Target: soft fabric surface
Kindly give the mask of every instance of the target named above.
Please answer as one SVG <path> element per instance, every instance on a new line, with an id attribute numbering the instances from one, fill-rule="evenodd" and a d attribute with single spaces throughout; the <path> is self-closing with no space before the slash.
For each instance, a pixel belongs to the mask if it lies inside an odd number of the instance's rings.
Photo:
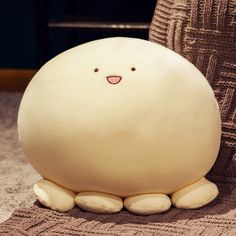
<path id="1" fill-rule="evenodd" d="M 0 235 L 54 235 L 52 236 L 61 235 L 123 235 L 127 236 L 136 235 L 165 235 L 172 236 L 183 235 L 194 236 L 198 235 L 205 236 L 216 236 L 223 235 L 231 236 L 236 235 L 236 188 L 231 184 L 226 184 L 218 183 L 221 194 L 218 199 L 213 202 L 209 205 L 201 209 L 195 210 L 183 210 L 172 208 L 166 213 L 149 216 L 141 216 L 133 215 L 124 210 L 117 214 L 95 214 L 82 211 L 76 208 L 67 213 L 61 213 L 41 207 L 37 204 L 29 208 L 23 208 L 16 210 L 10 219 L 0 225 Z"/>
<path id="2" fill-rule="evenodd" d="M 208 203 L 219 194 L 215 185 L 202 179 L 212 167 L 219 151 L 221 132 L 221 125 L 219 109 L 212 90 L 205 78 L 192 64 L 178 54 L 160 45 L 144 40 L 125 37 L 112 37 L 104 39 L 95 40 L 68 50 L 53 58 L 38 71 L 27 88 L 21 103 L 18 115 L 18 131 L 24 153 L 32 165 L 44 178 L 52 182 L 41 182 L 35 187 L 38 200 L 44 205 L 62 212 L 73 209 L 73 193 L 64 190 L 68 189 L 78 194 L 75 201 L 81 208 L 100 213 L 119 211 L 122 204 L 120 197 L 130 197 L 123 202 L 127 210 L 140 215 L 164 212 L 170 207 L 170 199 L 164 195 L 150 195 L 151 193 L 166 194 L 173 193 L 172 203 L 177 207 L 186 209 L 199 207 Z M 89 195 L 81 193 L 93 191 Z M 100 192 L 107 194 L 102 196 Z M 133 66 L 136 70 L 132 71 Z"/>
<path id="3" fill-rule="evenodd" d="M 5 93 L 1 92 L 0 95 L 0 187 L 0 222 L 6 220 L 17 207 L 24 206 L 31 206 L 35 200 L 33 192 L 32 186 L 40 177 L 33 169 L 24 158 L 21 150 L 18 143 L 16 121 L 19 103 L 22 95 L 15 93 Z"/>
<path id="4" fill-rule="evenodd" d="M 0 198 L 0 203 L 1 221 L 7 219 L 14 210 L 16 210 L 13 214 L 10 219 L 0 224 L 0 235 L 84 235 L 170 235 L 189 235 L 187 236 L 196 235 L 214 236 L 221 235 L 236 235 L 236 191 L 235 184 L 231 183 L 217 183 L 220 190 L 220 195 L 216 200 L 206 207 L 196 210 L 183 210 L 172 208 L 166 213 L 150 216 L 136 216 L 131 214 L 124 210 L 117 214 L 111 215 L 112 214 L 104 215 L 94 214 L 82 211 L 77 208 L 65 214 L 59 213 L 45 208 L 37 203 L 33 205 L 35 199 L 32 189 L 33 184 L 40 178 L 24 158 L 17 141 L 16 119 L 19 102 L 22 94 L 6 93 L 0 93 L 0 127 L 1 131 L 0 142 L 1 148 L 0 157 L 0 183 L 1 187 Z"/>
<path id="5" fill-rule="evenodd" d="M 16 116 L 21 95 L 17 94 L 0 93 L 0 186 L 0 220 L 2 221 L 8 218 L 14 209 L 19 209 L 14 212 L 11 218 L 0 225 L 0 235 L 136 235 L 200 235 L 204 236 L 231 235 L 236 235 L 236 192 L 235 188 L 236 172 L 236 158 L 235 154 L 236 142 L 235 132 L 236 128 L 235 121 L 236 116 L 235 107 L 236 98 L 235 81 L 236 58 L 235 51 L 232 46 L 235 42 L 236 37 L 235 30 L 236 25 L 235 16 L 235 1 L 231 0 L 196 1 L 186 0 L 159 0 L 154 16 L 150 33 L 150 40 L 163 44 L 185 56 L 197 66 L 207 77 L 214 89 L 220 105 L 223 124 L 223 140 L 220 155 L 211 173 L 214 180 L 228 181 L 232 183 L 217 182 L 220 192 L 220 196 L 208 206 L 197 210 L 181 210 L 172 208 L 167 213 L 145 217 L 132 215 L 126 211 L 113 215 L 98 215 L 81 211 L 77 208 L 68 213 L 64 214 L 49 210 L 37 204 L 31 206 L 35 199 L 32 190 L 32 186 L 40 177 L 25 160 L 17 142 L 16 121 Z"/>
<path id="6" fill-rule="evenodd" d="M 175 51 L 185 57 L 191 62 L 204 74 L 211 85 L 214 91 L 219 104 L 222 121 L 222 139 L 220 152 L 217 160 L 210 174 L 215 177 L 230 181 L 236 180 L 236 86 L 236 52 L 235 48 L 236 36 L 236 0 L 158 0 L 154 14 L 150 30 L 150 40 L 154 42 L 159 43 Z"/>

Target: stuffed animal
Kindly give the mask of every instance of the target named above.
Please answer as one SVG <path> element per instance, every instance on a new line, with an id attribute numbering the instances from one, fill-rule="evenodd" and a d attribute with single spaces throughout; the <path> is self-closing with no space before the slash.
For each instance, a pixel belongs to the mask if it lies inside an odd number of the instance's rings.
<path id="1" fill-rule="evenodd" d="M 219 108 L 212 90 L 204 76 L 189 62 L 181 56 L 163 46 L 144 40 L 132 38 L 115 37 L 93 41 L 68 50 L 52 59 L 39 70 L 26 89 L 19 109 L 18 122 L 19 139 L 26 157 L 33 166 L 44 178 L 34 185 L 34 191 L 39 201 L 45 206 L 61 212 L 69 211 L 77 205 L 84 210 L 99 213 L 117 213 L 124 207 L 131 212 L 142 215 L 154 214 L 166 211 L 173 205 L 178 208 L 191 209 L 202 207 L 213 200 L 218 194 L 217 186 L 204 178 L 215 162 L 220 145 L 221 127 Z"/>

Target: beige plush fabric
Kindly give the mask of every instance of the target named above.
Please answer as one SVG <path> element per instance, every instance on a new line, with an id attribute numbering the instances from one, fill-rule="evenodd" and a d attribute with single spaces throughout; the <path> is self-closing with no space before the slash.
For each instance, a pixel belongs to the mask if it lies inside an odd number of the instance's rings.
<path id="1" fill-rule="evenodd" d="M 181 235 L 192 236 L 236 236 L 236 190 L 234 184 L 221 183 L 217 183 L 220 190 L 220 196 L 213 202 L 204 208 L 195 210 L 183 210 L 172 208 L 166 213 L 147 216 L 140 216 L 134 215 L 124 210 L 116 214 L 96 214 L 82 211 L 76 208 L 67 213 L 59 213 L 55 211 L 44 208 L 37 203 L 33 206 L 29 208 L 23 208 L 16 210 L 9 220 L 0 225 L 0 235 L 18 236 L 19 235 L 29 235 L 31 236 L 40 235 L 44 236 L 49 235 L 55 236 L 64 235 L 68 236 L 77 235 L 96 236 L 100 235 L 147 236 L 177 236 Z"/>
<path id="2" fill-rule="evenodd" d="M 148 216 L 136 216 L 123 210 L 117 214 L 94 214 L 82 211 L 76 208 L 67 213 L 59 213 L 45 208 L 37 203 L 29 208 L 21 208 L 15 211 L 11 218 L 0 225 L 0 235 L 56 235 L 124 235 L 149 236 L 153 235 L 174 236 L 182 235 L 195 236 L 232 236 L 236 235 L 236 156 L 235 152 L 236 144 L 235 125 L 236 113 L 235 109 L 236 101 L 236 59 L 235 55 L 236 43 L 235 35 L 236 17 L 236 0 L 194 0 L 190 1 L 159 0 L 155 11 L 150 33 L 151 40 L 169 47 L 188 58 L 205 74 L 212 85 L 220 105 L 223 124 L 223 136 L 221 150 L 217 162 L 211 172 L 211 180 L 223 180 L 223 182 L 216 182 L 220 191 L 220 196 L 209 205 L 197 210 L 181 210 L 172 207 L 169 211 L 163 214 Z M 5 94 L 1 97 L 5 102 L 0 103 L 1 152 L 1 164 L 9 162 L 6 169 L 2 164 L 0 183 L 2 187 L 1 203 L 6 205 L 0 209 L 11 210 L 17 207 L 18 198 L 24 199 L 23 195 L 30 191 L 37 174 L 22 161 L 22 155 L 17 144 L 15 119 L 20 97 L 14 94 Z M 12 195 L 7 194 L 11 185 Z M 10 197 L 12 205 L 6 202 Z M 29 172 L 25 173 L 25 167 Z M 23 179 L 19 177 L 23 175 Z"/>
<path id="3" fill-rule="evenodd" d="M 227 183 L 217 182 L 220 192 L 219 197 L 209 205 L 200 209 L 194 210 L 183 210 L 172 207 L 168 212 L 151 216 L 140 216 L 134 215 L 124 210 L 116 214 L 95 214 L 82 211 L 78 207 L 67 213 L 59 213 L 45 208 L 37 202 L 33 205 L 35 198 L 33 194 L 33 184 L 38 181 L 39 177 L 24 157 L 17 140 L 16 118 L 19 104 L 21 98 L 21 94 L 9 93 L 0 93 L 0 168 L 0 221 L 6 220 L 15 209 L 15 211 L 10 219 L 0 224 L 0 235 L 7 236 L 30 235 L 28 236 L 45 235 L 50 235 L 54 236 L 59 235 L 125 235 L 129 236 L 136 235 L 152 236 L 156 235 L 171 236 L 185 235 L 190 236 L 200 235 L 203 236 L 236 235 L 236 186 L 232 183 Z"/>
<path id="4" fill-rule="evenodd" d="M 149 37 L 151 41 L 161 44 L 173 50 L 187 58 L 191 62 L 204 74 L 213 88 L 220 107 L 222 122 L 222 139 L 220 152 L 217 160 L 210 173 L 216 179 L 227 181 L 235 182 L 236 178 L 236 0 L 158 0 L 150 29 Z"/>

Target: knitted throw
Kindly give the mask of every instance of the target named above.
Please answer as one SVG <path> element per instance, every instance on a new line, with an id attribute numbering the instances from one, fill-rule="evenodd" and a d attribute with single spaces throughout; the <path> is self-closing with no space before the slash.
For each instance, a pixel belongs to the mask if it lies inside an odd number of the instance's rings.
<path id="1" fill-rule="evenodd" d="M 211 85 L 214 91 L 220 107 L 222 122 L 222 137 L 221 148 L 217 160 L 210 173 L 216 179 L 226 180 L 232 182 L 236 182 L 236 0 L 158 0 L 151 25 L 149 35 L 150 40 L 163 45 L 175 51 L 183 56 L 191 62 L 204 74 Z"/>

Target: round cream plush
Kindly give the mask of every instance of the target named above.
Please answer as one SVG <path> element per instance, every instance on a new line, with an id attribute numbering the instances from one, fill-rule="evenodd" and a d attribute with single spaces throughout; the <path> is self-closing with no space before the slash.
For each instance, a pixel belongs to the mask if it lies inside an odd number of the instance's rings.
<path id="1" fill-rule="evenodd" d="M 172 202 L 178 208 L 195 208 L 205 205 L 217 196 L 218 190 L 216 186 L 204 178 L 215 162 L 219 148 L 221 130 L 219 109 L 213 92 L 204 76 L 187 60 L 165 47 L 140 39 L 118 37 L 98 40 L 81 45 L 64 52 L 52 59 L 41 68 L 31 81 L 24 94 L 20 107 L 18 119 L 19 138 L 25 155 L 33 166 L 44 179 L 34 186 L 35 194 L 43 205 L 59 211 L 67 211 L 74 207 L 75 203 L 83 209 L 99 213 L 119 211 L 124 206 L 129 210 L 138 214 L 151 214 L 168 210 Z"/>

